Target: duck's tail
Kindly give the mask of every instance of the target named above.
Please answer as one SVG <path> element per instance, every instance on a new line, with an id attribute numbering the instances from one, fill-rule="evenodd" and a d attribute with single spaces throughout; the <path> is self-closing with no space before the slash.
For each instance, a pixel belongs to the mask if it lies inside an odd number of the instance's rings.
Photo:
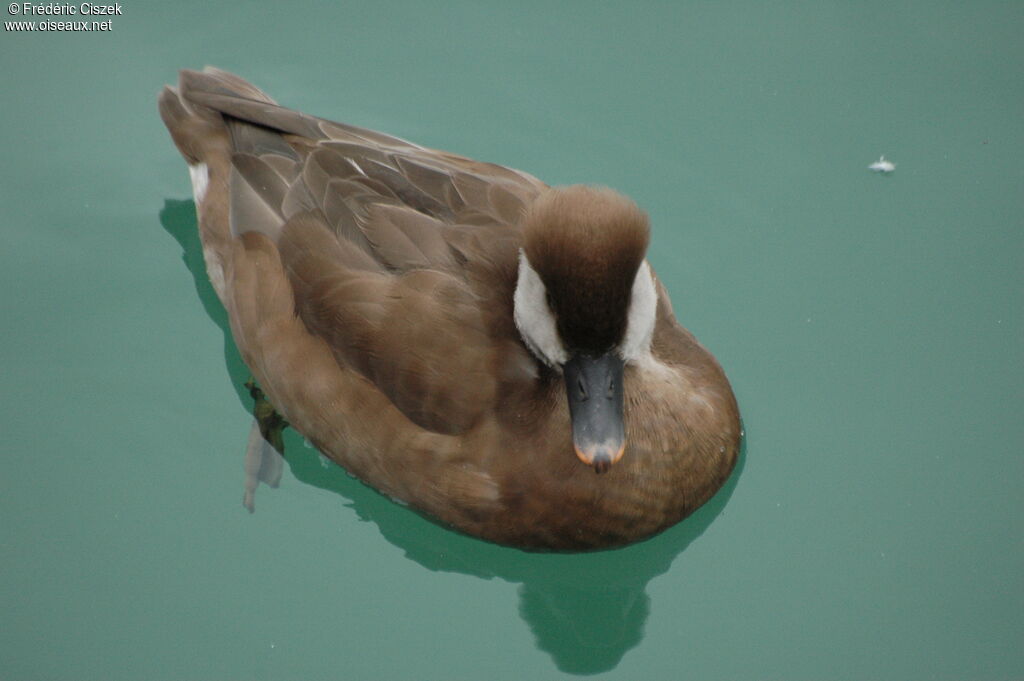
<path id="1" fill-rule="evenodd" d="M 228 127 L 221 107 L 208 106 L 217 101 L 234 101 L 251 106 L 276 106 L 274 100 L 253 85 L 236 75 L 211 67 L 206 67 L 202 72 L 182 70 L 179 75 L 179 87 L 164 86 L 158 98 L 160 114 L 176 145 L 190 166 L 207 162 L 211 154 L 228 152 L 229 147 Z"/>
<path id="2" fill-rule="evenodd" d="M 239 177 L 234 161 L 270 151 L 286 159 L 297 160 L 295 152 L 283 139 L 279 130 L 248 115 L 254 112 L 286 112 L 263 92 L 240 77 L 208 66 L 203 72 L 181 70 L 178 87 L 165 87 L 159 95 L 159 112 L 177 148 L 188 163 L 208 274 L 222 302 L 225 296 L 225 271 L 233 257 L 232 242 L 244 230 L 235 228 L 235 221 L 250 230 L 276 235 L 283 221 L 275 207 L 256 201 L 243 201 L 238 205 L 232 205 L 239 195 L 246 199 L 244 178 Z"/>

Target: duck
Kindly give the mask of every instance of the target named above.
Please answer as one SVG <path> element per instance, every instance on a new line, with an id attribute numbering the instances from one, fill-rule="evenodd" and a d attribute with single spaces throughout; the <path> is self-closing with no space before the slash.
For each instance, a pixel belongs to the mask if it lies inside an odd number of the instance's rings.
<path id="1" fill-rule="evenodd" d="M 609 188 L 587 185 L 550 186 L 526 172 L 426 147 L 369 129 L 319 118 L 280 106 L 262 91 L 235 74 L 211 67 L 180 71 L 177 87 L 165 86 L 159 96 L 159 113 L 189 170 L 207 273 L 228 314 L 234 341 L 262 391 L 284 421 L 327 457 L 379 492 L 461 533 L 524 550 L 581 551 L 618 547 L 653 536 L 687 517 L 714 495 L 733 471 L 741 445 L 741 420 L 734 394 L 719 362 L 677 321 L 667 292 L 648 261 L 650 220 L 634 201 Z"/>

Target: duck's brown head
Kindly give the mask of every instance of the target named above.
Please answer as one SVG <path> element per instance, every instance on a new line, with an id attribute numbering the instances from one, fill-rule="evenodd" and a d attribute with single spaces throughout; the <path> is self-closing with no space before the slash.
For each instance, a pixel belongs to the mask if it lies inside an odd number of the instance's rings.
<path id="1" fill-rule="evenodd" d="M 601 473 L 621 458 L 626 447 L 623 422 L 623 366 L 648 353 L 655 320 L 656 295 L 650 271 L 644 260 L 649 240 L 648 217 L 629 199 L 609 189 L 584 186 L 549 189 L 530 206 L 523 219 L 523 241 L 515 299 L 515 321 L 526 344 L 539 359 L 563 372 L 573 426 L 573 439 L 577 456 Z"/>

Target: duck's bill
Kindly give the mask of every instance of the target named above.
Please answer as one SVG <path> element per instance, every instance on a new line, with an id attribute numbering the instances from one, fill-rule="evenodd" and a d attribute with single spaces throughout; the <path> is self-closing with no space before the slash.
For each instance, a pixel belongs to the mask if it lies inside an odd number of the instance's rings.
<path id="1" fill-rule="evenodd" d="M 576 454 L 582 462 L 595 468 L 598 473 L 605 472 L 622 457 L 625 449 L 625 438 L 623 418 L 623 378 L 624 362 L 614 351 L 599 356 L 575 355 L 563 366 L 572 426 L 573 441 Z"/>

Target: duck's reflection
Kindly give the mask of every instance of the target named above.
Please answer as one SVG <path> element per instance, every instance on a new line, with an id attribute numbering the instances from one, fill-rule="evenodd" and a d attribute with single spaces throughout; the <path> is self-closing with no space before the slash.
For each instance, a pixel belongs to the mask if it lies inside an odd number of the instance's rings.
<path id="1" fill-rule="evenodd" d="M 652 606 L 645 587 L 653 578 L 667 571 L 675 558 L 712 523 L 731 495 L 745 462 L 745 444 L 733 475 L 717 495 L 686 521 L 649 540 L 626 548 L 582 554 L 555 554 L 531 553 L 502 547 L 454 532 L 394 503 L 351 477 L 334 464 L 325 467 L 316 451 L 305 446 L 300 436 L 288 429 L 285 436 L 286 463 L 294 476 L 302 482 L 335 492 L 345 498 L 361 519 L 375 523 L 387 540 L 404 551 L 407 557 L 431 570 L 461 573 L 487 579 L 496 577 L 519 585 L 520 613 L 534 633 L 538 647 L 548 652 L 562 671 L 577 674 L 594 674 L 615 668 L 626 652 L 642 641 L 644 626 Z M 226 314 L 208 280 L 199 241 L 193 201 L 167 200 L 160 214 L 161 225 L 182 245 L 184 260 L 194 278 L 197 292 L 209 317 L 223 330 L 225 362 L 241 403 L 247 411 L 252 409 L 252 399 L 243 384 L 250 376 L 233 343 Z"/>
<path id="2" fill-rule="evenodd" d="M 742 448 L 736 471 L 719 493 L 686 521 L 649 540 L 625 548 L 581 554 L 531 553 L 499 546 L 456 533 L 394 503 L 350 477 L 334 464 L 325 469 L 316 451 L 303 446 L 302 438 L 290 431 L 286 439 L 287 462 L 293 475 L 303 482 L 336 492 L 351 501 L 350 505 L 361 519 L 375 523 L 387 540 L 404 551 L 405 555 L 428 569 L 461 573 L 489 579 L 495 577 L 519 584 L 520 614 L 534 633 L 538 647 L 548 652 L 562 671 L 578 674 L 593 674 L 614 669 L 627 651 L 641 642 L 645 623 L 652 607 L 645 587 L 653 578 L 666 572 L 676 557 L 707 528 L 724 507 L 735 486 L 745 458 Z"/>

